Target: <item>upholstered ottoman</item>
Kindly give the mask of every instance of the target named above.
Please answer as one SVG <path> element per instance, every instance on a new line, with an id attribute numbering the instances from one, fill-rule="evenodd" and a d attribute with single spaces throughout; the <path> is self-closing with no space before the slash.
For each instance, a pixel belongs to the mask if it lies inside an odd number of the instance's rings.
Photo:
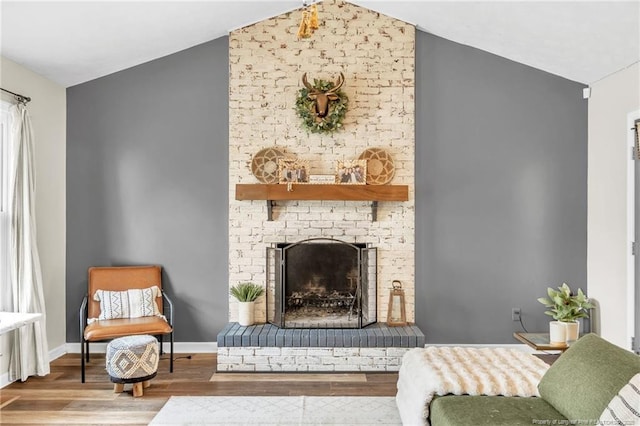
<path id="1" fill-rule="evenodd" d="M 124 390 L 124 384 L 129 383 L 133 383 L 133 397 L 143 396 L 143 388 L 150 387 L 150 380 L 156 376 L 159 358 L 159 353 L 158 342 L 156 338 L 150 335 L 136 335 L 117 338 L 108 343 L 106 355 L 106 368 L 112 382 L 115 383 L 114 392 L 119 393 Z"/>

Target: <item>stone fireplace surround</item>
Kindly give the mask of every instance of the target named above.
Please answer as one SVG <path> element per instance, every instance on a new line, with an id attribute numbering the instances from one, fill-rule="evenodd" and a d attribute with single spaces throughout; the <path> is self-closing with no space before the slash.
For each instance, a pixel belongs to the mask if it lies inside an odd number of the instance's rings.
<path id="1" fill-rule="evenodd" d="M 414 322 L 415 221 L 414 214 L 414 170 L 415 166 L 414 103 L 415 28 L 409 24 L 343 1 L 327 0 L 318 4 L 320 27 L 310 39 L 297 40 L 295 35 L 299 24 L 300 10 L 274 17 L 230 32 L 229 41 L 229 286 L 244 281 L 266 284 L 266 247 L 277 242 L 295 242 L 318 237 L 333 238 L 352 243 L 369 244 L 378 248 L 377 319 L 386 319 L 389 293 L 393 280 L 401 281 L 405 292 L 407 321 Z M 240 201 L 235 199 L 235 184 L 258 183 L 251 171 L 251 160 L 255 153 L 268 146 L 276 146 L 288 155 L 309 161 L 311 174 L 334 174 L 337 160 L 354 159 L 367 148 L 376 147 L 386 149 L 394 160 L 395 174 L 392 183 L 409 186 L 409 201 L 379 203 L 377 222 L 372 220 L 370 203 L 354 201 L 284 201 L 273 208 L 273 221 L 267 221 L 267 207 L 265 201 Z M 342 71 L 346 77 L 342 89 L 349 98 L 349 108 L 341 131 L 331 134 L 306 134 L 295 112 L 295 100 L 304 71 L 311 77 L 332 80 Z M 229 346 L 230 342 L 224 334 L 218 338 L 218 365 L 231 365 L 225 371 L 256 368 L 250 357 L 267 352 L 272 357 L 309 356 L 314 357 L 331 352 L 333 357 L 342 358 L 345 353 L 372 352 L 371 360 L 350 361 L 373 366 L 375 357 L 388 357 L 388 353 L 404 352 L 408 348 L 353 346 L 332 347 L 260 346 Z M 286 358 L 292 370 L 280 370 L 276 359 L 271 371 L 295 371 L 315 364 L 320 372 L 328 369 L 315 362 L 301 365 L 301 359 Z M 230 297 L 228 333 L 237 320 L 237 302 Z M 256 321 L 266 322 L 266 299 L 257 300 Z M 255 342 L 253 329 L 240 332 L 249 343 Z M 362 330 L 384 330 L 385 324 L 375 324 Z M 393 369 L 394 359 L 387 359 L 388 367 Z M 302 329 L 292 329 L 292 333 L 308 333 Z M 424 345 L 418 334 L 414 344 Z M 304 191 L 303 185 L 297 185 L 295 191 Z M 259 337 L 267 326 L 263 325 Z"/>

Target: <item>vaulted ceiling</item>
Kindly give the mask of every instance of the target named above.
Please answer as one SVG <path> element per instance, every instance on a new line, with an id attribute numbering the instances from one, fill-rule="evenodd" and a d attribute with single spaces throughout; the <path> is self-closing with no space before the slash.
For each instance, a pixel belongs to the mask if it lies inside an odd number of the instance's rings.
<path id="1" fill-rule="evenodd" d="M 227 34 L 231 30 L 302 7 L 301 1 L 168 1 L 65 1 L 5 1 L 1 2 L 1 55 L 66 87 L 84 82 L 182 50 Z M 524 1 L 520 2 L 498 1 L 400 1 L 352 0 L 357 4 L 416 25 L 418 29 L 467 45 L 582 83 L 589 84 L 640 61 L 640 1 Z M 320 20 L 332 19 L 322 13 L 322 6 L 319 2 Z"/>

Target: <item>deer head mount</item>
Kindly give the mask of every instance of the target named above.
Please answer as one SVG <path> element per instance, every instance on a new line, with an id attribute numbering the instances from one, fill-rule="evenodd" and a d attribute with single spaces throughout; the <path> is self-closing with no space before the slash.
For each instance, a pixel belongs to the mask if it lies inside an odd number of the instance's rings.
<path id="1" fill-rule="evenodd" d="M 336 101 L 340 97 L 336 94 L 342 86 L 344 82 L 344 74 L 341 72 L 333 87 L 325 91 L 318 89 L 310 85 L 307 80 L 307 73 L 303 73 L 302 81 L 304 85 L 308 90 L 308 98 L 314 101 L 313 108 L 313 112 L 316 118 L 316 121 L 321 121 L 326 117 L 329 112 L 329 105 L 330 101 Z"/>

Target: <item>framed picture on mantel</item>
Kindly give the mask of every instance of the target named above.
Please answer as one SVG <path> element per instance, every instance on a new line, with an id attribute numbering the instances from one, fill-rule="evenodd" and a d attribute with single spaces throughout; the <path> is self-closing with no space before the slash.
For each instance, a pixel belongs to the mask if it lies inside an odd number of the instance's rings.
<path id="1" fill-rule="evenodd" d="M 341 160 L 337 161 L 335 182 L 338 184 L 349 184 L 362 185 L 366 184 L 366 168 L 367 164 L 366 160 Z"/>
<path id="2" fill-rule="evenodd" d="M 309 166 L 308 161 L 295 159 L 279 159 L 279 183 L 307 183 L 309 175 Z"/>

